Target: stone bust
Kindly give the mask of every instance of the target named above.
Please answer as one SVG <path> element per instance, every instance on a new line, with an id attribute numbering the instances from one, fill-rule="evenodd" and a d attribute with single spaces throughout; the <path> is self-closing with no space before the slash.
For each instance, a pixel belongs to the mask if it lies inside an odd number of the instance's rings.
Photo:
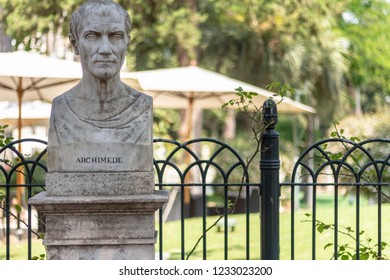
<path id="1" fill-rule="evenodd" d="M 151 155 L 152 133 L 152 98 L 124 84 L 120 79 L 120 71 L 125 59 L 130 41 L 130 34 L 131 22 L 128 13 L 118 4 L 110 0 L 90 0 L 81 5 L 72 15 L 69 38 L 74 50 L 75 54 L 80 56 L 83 75 L 79 83 L 74 87 L 53 100 L 49 132 L 49 167 L 51 161 L 52 171 L 68 169 L 57 165 L 61 161 L 66 160 L 67 153 L 84 153 L 88 152 L 90 157 L 102 156 L 101 153 L 116 157 L 123 153 L 124 144 L 130 144 L 129 149 L 138 149 L 138 156 L 146 152 Z"/>

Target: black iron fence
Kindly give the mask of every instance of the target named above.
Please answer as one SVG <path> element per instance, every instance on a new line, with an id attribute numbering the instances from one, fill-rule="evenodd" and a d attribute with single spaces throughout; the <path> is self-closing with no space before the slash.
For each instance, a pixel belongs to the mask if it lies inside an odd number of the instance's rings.
<path id="1" fill-rule="evenodd" d="M 311 203 L 310 215 L 307 215 L 311 221 L 311 258 L 315 260 L 318 249 L 317 242 L 317 233 L 330 228 L 333 232 L 333 242 L 328 244 L 333 247 L 333 258 L 338 259 L 340 255 L 345 255 L 345 246 L 339 242 L 340 235 L 348 234 L 355 243 L 354 253 L 347 257 L 351 259 L 367 258 L 367 248 L 361 248 L 364 230 L 360 226 L 362 193 L 377 207 L 376 221 L 369 227 L 376 227 L 376 236 L 367 237 L 368 242 L 375 239 L 372 249 L 377 258 L 383 258 L 382 249 L 387 246 L 382 234 L 383 202 L 390 202 L 390 139 L 370 139 L 358 143 L 341 137 L 334 139 L 321 140 L 305 150 L 297 160 L 292 173 L 291 182 L 281 184 L 282 189 L 290 188 L 291 204 L 290 211 L 291 215 L 290 224 L 291 238 L 290 242 L 291 254 L 291 259 L 295 259 L 296 223 L 296 188 L 311 192 L 310 205 Z M 333 220 L 327 224 L 317 221 L 317 192 L 326 189 L 333 191 Z M 344 231 L 339 229 L 340 210 L 339 203 L 341 193 L 350 197 L 355 203 L 355 223 L 346 227 Z M 389 236 L 386 236 L 388 242 Z"/>
<path id="2" fill-rule="evenodd" d="M 264 259 L 280 259 L 280 201 L 281 193 L 287 192 L 290 217 L 290 258 L 295 260 L 296 250 L 296 241 L 300 233 L 296 230 L 298 189 L 310 194 L 308 222 L 311 226 L 311 240 L 304 240 L 311 243 L 311 258 L 316 259 L 319 245 L 317 243 L 319 227 L 331 227 L 333 234 L 334 259 L 338 259 L 343 253 L 339 243 L 340 232 L 339 225 L 339 196 L 346 193 L 356 200 L 354 229 L 355 249 L 355 258 L 359 259 L 362 255 L 361 240 L 361 201 L 362 193 L 375 199 L 377 208 L 376 229 L 377 257 L 381 259 L 384 240 L 382 233 L 383 202 L 390 201 L 390 139 L 372 139 L 359 143 L 341 138 L 323 140 L 310 147 L 298 158 L 292 171 L 291 181 L 284 183 L 279 183 L 279 136 L 275 129 L 277 118 L 276 110 L 272 103 L 264 106 L 264 118 L 269 124 L 263 135 L 260 163 L 260 182 L 252 182 L 245 161 L 232 147 L 218 140 L 203 138 L 181 143 L 172 140 L 154 139 L 154 163 L 156 188 L 170 190 L 170 200 L 158 214 L 159 230 L 157 256 L 160 260 L 165 258 L 166 238 L 173 234 L 165 232 L 166 220 L 179 219 L 180 231 L 177 235 L 180 243 L 180 259 L 187 259 L 197 250 L 202 252 L 201 258 L 207 259 L 210 244 L 208 238 L 211 228 L 223 232 L 223 259 L 229 259 L 229 237 L 235 226 L 234 214 L 241 213 L 245 218 L 244 258 L 249 259 L 253 256 L 251 240 L 255 239 L 259 240 L 260 246 L 257 257 Z M 0 184 L 1 202 L 0 247 L 3 242 L 4 252 L 0 252 L 4 259 L 11 259 L 12 237 L 26 235 L 27 245 L 27 253 L 26 258 L 31 259 L 33 234 L 42 231 L 42 226 L 33 226 L 34 212 L 26 201 L 36 193 L 44 189 L 44 176 L 46 172 L 46 142 L 32 139 L 23 139 L 8 144 L 0 149 Z M 318 221 L 317 208 L 318 192 L 322 192 L 324 188 L 332 188 L 333 206 L 334 212 L 331 224 L 322 224 Z M 185 234 L 195 229 L 187 226 L 186 221 L 189 216 L 201 216 L 201 232 L 196 243 L 188 245 Z M 217 194 L 218 203 L 211 203 L 209 192 Z M 254 217 L 260 220 L 258 224 L 251 222 Z M 212 222 L 207 218 L 214 214 Z"/>
<path id="3" fill-rule="evenodd" d="M 5 252 L 0 252 L 0 256 L 4 256 L 7 260 L 11 258 L 11 236 L 22 240 L 26 235 L 27 243 L 27 259 L 32 259 L 32 234 L 37 233 L 38 229 L 32 229 L 33 223 L 32 222 L 33 216 L 32 207 L 26 201 L 36 193 L 43 190 L 45 186 L 44 177 L 47 171 L 46 164 L 47 144 L 45 141 L 34 139 L 23 139 L 9 143 L 0 149 L 0 216 L 1 220 L 0 227 L 0 245 L 5 243 Z M 29 153 L 20 152 L 22 145 L 29 149 Z"/>

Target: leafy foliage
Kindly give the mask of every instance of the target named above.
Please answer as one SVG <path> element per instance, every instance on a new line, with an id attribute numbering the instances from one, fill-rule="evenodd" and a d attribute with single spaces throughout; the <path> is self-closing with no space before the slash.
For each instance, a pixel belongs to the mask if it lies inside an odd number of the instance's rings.
<path id="1" fill-rule="evenodd" d="M 360 187 L 360 192 L 364 194 L 367 198 L 377 199 L 379 192 L 381 195 L 382 202 L 390 202 L 390 190 L 387 188 L 379 188 L 375 183 L 380 181 L 383 182 L 388 182 L 390 178 L 389 168 L 384 168 L 381 174 L 379 176 L 379 170 L 376 170 L 373 165 L 371 168 L 367 167 L 367 163 L 372 163 L 373 160 L 380 160 L 381 163 L 378 162 L 375 164 L 382 168 L 382 164 L 386 167 L 386 159 L 389 153 L 388 146 L 384 143 L 377 145 L 375 143 L 372 145 L 366 145 L 365 147 L 373 158 L 369 158 L 366 153 L 363 152 L 359 149 L 354 150 L 349 156 L 349 163 L 352 169 L 344 168 L 339 179 L 342 182 L 348 182 L 355 178 L 355 174 L 359 174 L 360 181 L 361 183 L 372 184 L 372 186 Z M 326 144 L 322 147 L 329 159 L 335 161 L 341 161 L 345 154 L 349 153 L 353 147 L 361 142 L 360 138 L 364 135 L 353 136 L 347 137 L 346 130 L 342 128 L 338 129 L 339 123 L 334 122 L 334 130 L 329 134 L 333 137 L 342 140 L 348 140 L 355 145 L 348 145 L 345 142 L 341 145 L 337 147 Z M 346 194 L 354 194 L 354 189 L 347 189 Z M 321 158 L 326 161 L 328 159 Z"/>
<path id="2" fill-rule="evenodd" d="M 386 96 L 389 96 L 390 86 L 388 82 L 390 79 L 390 58 L 389 51 L 390 34 L 388 31 L 390 24 L 390 3 L 387 1 L 372 1 L 348 0 L 346 10 L 339 18 L 339 26 L 340 30 L 348 39 L 348 46 L 350 66 L 348 77 L 350 84 L 350 89 L 359 88 L 362 93 L 362 105 L 365 112 L 369 112 L 376 111 L 382 104 L 386 102 Z"/>
<path id="3" fill-rule="evenodd" d="M 347 243 L 342 244 L 337 246 L 337 253 L 338 257 L 342 260 L 356 260 L 358 255 L 360 260 L 370 260 L 387 259 L 386 255 L 378 256 L 378 248 L 380 245 L 382 252 L 389 245 L 385 242 L 381 242 L 381 244 L 372 244 L 374 240 L 370 237 L 365 235 L 365 231 L 361 230 L 358 234 L 359 238 L 359 253 L 356 252 L 356 248 Z M 356 232 L 350 227 L 345 227 L 338 225 L 337 230 L 338 233 L 346 236 L 352 241 L 356 244 L 357 238 Z M 328 224 L 323 222 L 319 220 L 315 220 L 316 229 L 320 234 L 324 233 L 329 230 L 334 232 L 335 228 L 335 224 Z M 334 247 L 334 243 L 328 243 L 324 246 L 324 250 Z M 312 217 L 310 213 L 306 213 L 305 216 L 310 218 Z M 312 220 L 303 220 L 303 222 L 312 222 Z M 332 259 L 336 258 L 333 254 Z"/>
<path id="4" fill-rule="evenodd" d="M 7 125 L 0 125 L 0 148 L 3 147 L 11 142 L 13 139 L 14 138 L 10 137 L 5 136 L 5 129 L 9 126 Z"/>

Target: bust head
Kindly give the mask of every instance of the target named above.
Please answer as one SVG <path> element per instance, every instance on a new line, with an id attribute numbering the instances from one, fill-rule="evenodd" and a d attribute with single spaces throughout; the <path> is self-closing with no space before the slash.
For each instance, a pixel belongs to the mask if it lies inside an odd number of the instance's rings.
<path id="1" fill-rule="evenodd" d="M 124 61 L 130 41 L 130 36 L 131 22 L 128 13 L 118 4 L 110 0 L 90 0 L 79 7 L 72 15 L 70 26 L 70 33 L 69 37 L 75 51 L 76 55 L 80 55 L 80 58 L 84 75 L 91 75 L 99 79 L 108 80 L 118 75 Z"/>

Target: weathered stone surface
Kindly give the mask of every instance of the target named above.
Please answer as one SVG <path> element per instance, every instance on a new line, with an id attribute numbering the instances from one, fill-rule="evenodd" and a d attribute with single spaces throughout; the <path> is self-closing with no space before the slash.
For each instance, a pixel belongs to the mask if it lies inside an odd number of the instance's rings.
<path id="1" fill-rule="evenodd" d="M 48 196 L 116 196 L 129 195 L 152 194 L 154 191 L 154 171 L 149 171 L 147 172 L 122 172 L 104 173 L 100 172 L 86 173 L 48 173 L 46 176 L 46 188 Z"/>
<path id="2" fill-rule="evenodd" d="M 133 244 L 135 245 L 110 245 L 92 246 L 88 245 L 80 246 L 48 246 L 46 252 L 47 258 L 51 260 L 153 260 L 155 256 L 154 253 L 154 242 L 153 244 L 141 245 Z"/>
<path id="3" fill-rule="evenodd" d="M 168 200 L 168 191 L 156 191 L 152 194 L 145 195 L 111 196 L 47 196 L 45 191 L 30 199 L 29 203 L 33 205 L 45 219 L 46 231 L 44 242 L 47 250 L 48 259 L 73 259 L 78 260 L 87 259 L 91 260 L 104 259 L 154 259 L 155 229 L 155 212 Z"/>
<path id="4" fill-rule="evenodd" d="M 145 213 L 153 213 L 163 205 L 168 199 L 168 191 L 158 190 L 150 195 L 139 195 L 117 196 L 47 196 L 47 192 L 42 192 L 29 199 L 29 203 L 39 210 L 42 214 L 51 213 L 106 213 L 117 212 L 115 213 L 131 212 L 136 214 Z"/>
<path id="5" fill-rule="evenodd" d="M 46 240 L 69 241 L 73 244 L 79 243 L 81 246 L 95 241 L 103 240 L 105 244 L 115 244 L 119 239 L 122 243 L 126 243 L 126 240 L 141 239 L 154 239 L 155 230 L 154 225 L 154 214 L 146 214 L 134 215 L 125 213 L 118 215 L 118 213 L 101 214 L 85 213 L 84 214 L 64 215 L 50 215 L 46 217 L 46 223 L 51 225 L 46 232 Z"/>
<path id="6" fill-rule="evenodd" d="M 56 172 L 105 172 L 144 171 L 151 171 L 153 168 L 153 157 L 151 145 L 144 145 L 128 143 L 80 143 L 76 144 L 70 144 L 62 146 L 48 146 L 48 169 L 49 173 Z"/>

